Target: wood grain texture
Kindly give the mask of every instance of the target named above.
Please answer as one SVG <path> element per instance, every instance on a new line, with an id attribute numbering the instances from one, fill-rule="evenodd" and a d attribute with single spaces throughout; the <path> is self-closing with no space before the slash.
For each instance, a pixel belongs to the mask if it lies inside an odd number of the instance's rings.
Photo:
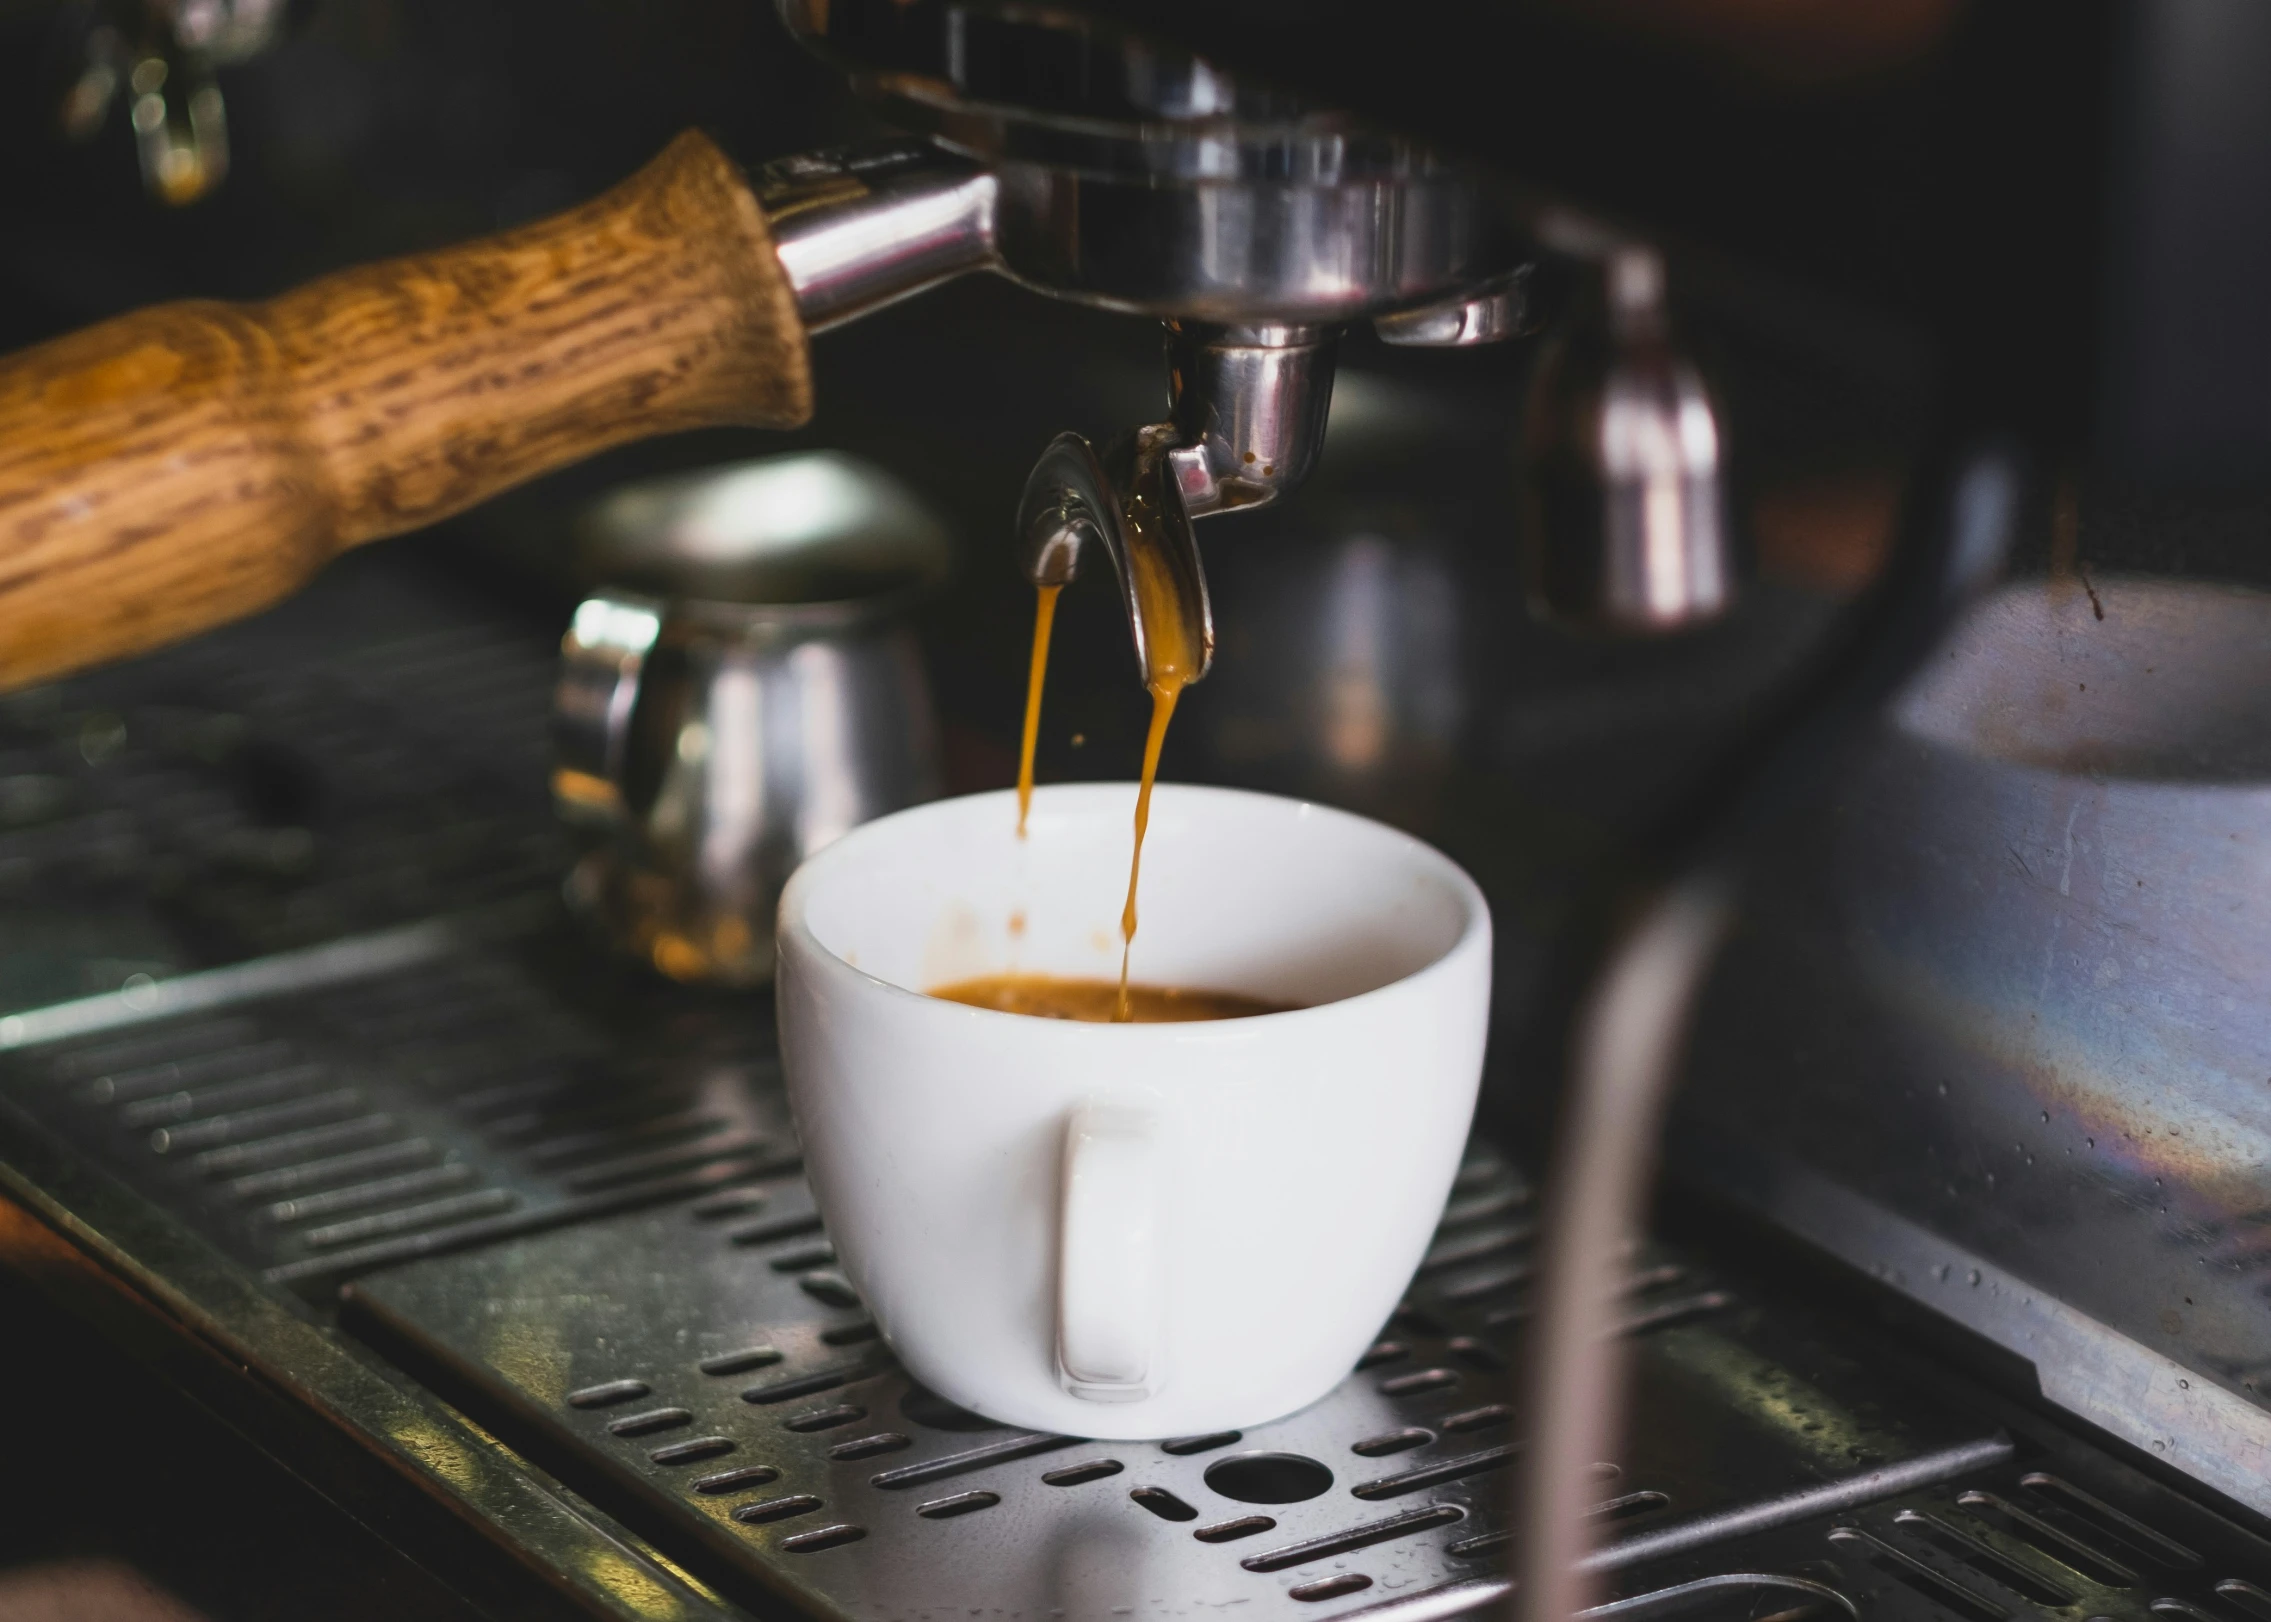
<path id="1" fill-rule="evenodd" d="M 706 138 L 689 132 L 618 189 L 555 218 L 464 246 L 340 272 L 265 303 L 182 302 L 135 312 L 0 360 L 0 691 L 175 640 L 274 603 L 344 548 L 427 525 L 536 475 L 633 438 L 708 425 L 797 426 L 811 414 L 806 338 L 757 204 L 734 165 Z"/>

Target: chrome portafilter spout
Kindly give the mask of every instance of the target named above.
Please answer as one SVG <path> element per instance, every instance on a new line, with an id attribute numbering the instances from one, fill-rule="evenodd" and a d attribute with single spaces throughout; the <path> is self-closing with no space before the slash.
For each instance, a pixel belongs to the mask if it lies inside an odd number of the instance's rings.
<path id="1" fill-rule="evenodd" d="M 1171 448 L 1165 453 L 1191 518 L 1266 505 L 1297 486 L 1315 466 L 1324 436 L 1331 395 L 1337 335 L 1333 329 L 1283 324 L 1229 326 L 1174 322 L 1168 324 Z"/>
<path id="2" fill-rule="evenodd" d="M 1078 433 L 1062 433 L 1047 447 L 1027 480 L 1017 519 L 1025 571 L 1035 586 L 1061 586 L 1073 580 L 1087 544 L 1100 541 L 1118 576 L 1140 669 L 1153 669 L 1147 615 L 1170 611 L 1183 618 L 1181 646 L 1203 649 L 1193 681 L 1211 664 L 1213 636 L 1205 579 L 1191 526 L 1199 517 L 1265 506 L 1294 488 L 1315 467 L 1329 411 L 1336 333 L 1330 329 L 1286 324 L 1226 325 L 1172 322 L 1166 327 L 1170 418 L 1120 434 L 1100 454 Z"/>
<path id="3" fill-rule="evenodd" d="M 1066 432 L 1053 439 L 1027 479 L 1016 520 L 1024 570 L 1037 587 L 1062 587 L 1075 578 L 1087 551 L 1101 545 L 1117 578 L 1139 669 L 1149 681 L 1155 666 L 1155 640 L 1198 651 L 1184 684 L 1201 679 L 1212 665 L 1214 633 L 1206 584 L 1184 502 L 1170 468 L 1172 429 L 1156 424 L 1120 435 L 1099 455 L 1082 435 Z M 1180 616 L 1171 628 L 1156 621 L 1161 612 Z"/>

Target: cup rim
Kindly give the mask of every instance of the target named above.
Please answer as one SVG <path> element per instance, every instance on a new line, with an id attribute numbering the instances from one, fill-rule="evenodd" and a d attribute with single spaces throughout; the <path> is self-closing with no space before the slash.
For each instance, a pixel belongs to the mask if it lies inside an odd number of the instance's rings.
<path id="1" fill-rule="evenodd" d="M 828 975 L 877 988 L 891 996 L 988 1021 L 1014 1021 L 1059 1032 L 1112 1032 L 1111 1038 L 1071 1036 L 1069 1040 L 1198 1040 L 1247 1032 L 1264 1023 L 1323 1016 L 1404 990 L 1452 970 L 1453 965 L 1476 951 L 1489 956 L 1492 922 L 1487 900 L 1476 881 L 1456 862 L 1428 842 L 1383 822 L 1316 801 L 1222 786 L 1159 781 L 1156 796 L 1263 802 L 1293 814 L 1338 820 L 1386 837 L 1433 864 L 1459 897 L 1465 916 L 1457 937 L 1436 956 L 1415 970 L 1362 992 L 1316 1004 L 1226 1020 L 1190 1022 L 1118 1023 L 1056 1020 L 950 1002 L 897 984 L 855 966 L 817 938 L 806 915 L 806 896 L 832 863 L 855 859 L 858 844 L 889 825 L 973 801 L 994 800 L 1013 809 L 1016 789 L 989 790 L 924 802 L 860 825 L 800 863 L 783 890 L 776 917 L 776 961 L 787 962 L 791 943 Z M 1137 785 L 1134 781 L 1094 780 L 1036 786 L 1033 802 L 1108 791 L 1128 795 L 1130 811 Z"/>

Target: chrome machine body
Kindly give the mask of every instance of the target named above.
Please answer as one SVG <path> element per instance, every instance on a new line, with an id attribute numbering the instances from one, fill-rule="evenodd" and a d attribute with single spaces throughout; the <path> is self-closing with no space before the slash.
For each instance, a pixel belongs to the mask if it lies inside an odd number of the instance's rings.
<path id="1" fill-rule="evenodd" d="M 2271 1186 L 2271 1033 L 2261 992 L 2271 953 L 2264 674 L 2271 647 L 2271 598 L 2237 587 L 2115 575 L 2012 584 L 1980 604 L 1873 735 L 1827 809 L 1793 830 L 1748 930 L 1724 963 L 1675 1140 L 1684 1170 L 2032 1363 L 2047 1397 L 2243 1503 L 2271 1511 L 2271 1367 L 2261 1269 Z"/>
<path id="2" fill-rule="evenodd" d="M 807 326 L 826 331 L 968 272 L 1165 327 L 1160 416 L 1049 438 L 1016 515 L 1026 575 L 1061 585 L 1101 546 L 1133 614 L 1135 548 L 1161 547 L 1200 650 L 1233 599 L 1344 603 L 1330 635 L 1258 637 L 1294 746 L 1338 763 L 1325 792 L 1408 788 L 1501 721 L 1454 688 L 1454 584 L 1390 522 L 1273 531 L 1324 457 L 1336 372 L 1363 324 L 1387 344 L 1457 350 L 1537 335 L 1515 490 L 1481 506 L 1549 615 L 1666 656 L 1626 685 L 1708 687 L 1672 656 L 1736 629 L 1739 396 L 1687 341 L 1690 296 L 1748 312 L 1748 333 L 1924 380 L 1890 553 L 1608 855 L 1587 926 L 1542 941 L 1571 966 L 1504 1067 L 1559 1104 L 1560 1149 L 1476 1141 L 1407 1298 L 1330 1398 L 1251 1431 L 1115 1446 L 999 1428 L 911 1384 L 843 1273 L 803 1181 L 764 998 L 636 975 L 576 942 L 560 894 L 581 856 L 555 810 L 603 830 L 588 895 L 661 967 L 755 979 L 770 888 L 810 843 L 936 786 L 925 730 L 929 702 L 899 612 L 933 567 L 936 537 L 862 473 L 835 527 L 764 517 L 792 556 L 719 555 L 715 482 L 637 487 L 597 514 L 569 639 L 483 611 L 383 556 L 358 555 L 278 612 L 161 654 L 0 702 L 0 1165 L 7 1258 L 497 1614 L 659 1618 L 1222 1615 L 1425 1622 L 1517 1606 L 1535 1622 L 1743 1615 L 1829 1622 L 2232 1622 L 2271 1616 L 2265 1318 L 2265 596 L 2056 566 L 2046 587 L 1995 586 L 2068 467 L 2271 488 L 2271 109 L 2259 83 L 2271 32 L 2254 0 L 1882 7 L 1846 80 L 1834 28 L 1774 60 L 1772 24 L 1694 69 L 1683 7 L 1507 6 L 1501 40 L 1454 0 L 1317 8 L 1299 29 L 1269 5 L 1045 10 L 970 0 L 782 0 L 782 16 L 905 136 L 771 163 L 758 186 Z M 1429 482 L 1453 437 L 1372 374 L 1335 433 L 1345 462 L 1373 435 L 1376 480 Z M 1638 1237 L 1656 1148 L 1670 1175 L 1769 1226 Z M 1209 591 L 1191 521 L 1254 511 L 1273 564 Z M 1490 884 L 1552 826 L 1480 803 L 1460 854 Z M 2023 1359 L 2019 1370 L 1882 1325 L 1916 1302 Z M 1637 755 L 1704 709 L 1630 744 L 1605 705 L 1570 704 L 1560 726 Z M 1370 710 L 1335 712 L 1339 636 L 1371 659 Z M 1408 575 L 1428 612 L 1371 614 Z"/>
<path id="3" fill-rule="evenodd" d="M 1717 615 L 1732 594 L 1715 409 L 1689 361 L 1669 347 L 1662 259 L 1619 233 L 1575 215 L 1521 207 L 1475 168 L 1415 141 L 1230 74 L 1193 54 L 1077 16 L 979 7 L 786 1 L 782 13 L 799 37 L 845 67 L 860 94 L 936 143 L 792 159 L 766 172 L 767 211 L 782 223 L 779 251 L 807 317 L 823 327 L 968 270 L 994 270 L 1042 294 L 1167 322 L 1168 415 L 1083 460 L 1060 443 L 1036 466 L 1023 503 L 1028 572 L 1038 585 L 1071 579 L 1081 552 L 1067 536 L 1117 526 L 1135 468 L 1163 460 L 1162 524 L 1184 571 L 1203 579 L 1188 521 L 1267 505 L 1302 483 L 1322 450 L 1339 330 L 1364 320 L 1394 346 L 1462 348 L 1536 333 L 1533 284 L 1541 255 L 1578 262 L 1607 288 L 1606 342 L 1588 346 L 1549 406 L 1557 421 L 1539 567 L 1556 608 L 1628 629 L 1667 629 Z M 1046 516 L 1077 511 L 1090 518 L 1071 528 Z"/>

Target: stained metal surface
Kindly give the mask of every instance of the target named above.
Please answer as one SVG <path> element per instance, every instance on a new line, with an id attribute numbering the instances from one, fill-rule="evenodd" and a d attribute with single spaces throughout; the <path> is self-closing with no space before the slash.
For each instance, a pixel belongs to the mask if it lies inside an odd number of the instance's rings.
<path id="1" fill-rule="evenodd" d="M 609 1219 L 367 1277 L 350 1287 L 348 1321 L 519 1445 L 688 1561 L 725 1593 L 786 1598 L 814 1616 L 875 1619 L 996 1611 L 1009 1616 L 1306 1615 L 1330 1598 L 1365 1616 L 1459 1615 L 1505 1594 L 1504 1472 L 1527 1429 L 1506 1403 L 1505 1367 L 1527 1309 L 1528 1200 L 1517 1182 L 1485 1153 L 1473 1158 L 1426 1269 L 1380 1343 L 1334 1395 L 1294 1416 L 1242 1432 L 1133 1445 L 1013 1431 L 956 1410 L 906 1380 L 844 1285 L 800 1180 L 764 1179 L 709 1199 Z M 1677 1262 L 1648 1258 L 1625 1310 L 1640 1382 L 1634 1428 L 1617 1466 L 1601 1468 L 1601 1515 L 1615 1526 L 1599 1558 L 1622 1605 L 1703 1582 L 1754 1597 L 1793 1577 L 1866 1614 L 1995 1620 L 2034 1611 L 2144 1618 L 2174 1599 L 2217 1607 L 2215 1584 L 2271 1573 L 2271 1548 L 2054 1433 L 2005 1430 L 2002 1416 L 1924 1390 L 1798 1310 L 1752 1299 Z M 2122 1515 L 2199 1556 L 2179 1561 Z M 2165 1559 L 2142 1566 L 2140 1538 Z"/>
<path id="2" fill-rule="evenodd" d="M 778 1071 L 763 1014 L 703 1007 L 675 1011 L 668 1057 L 652 1055 L 654 1010 L 635 997 L 599 1004 L 546 982 L 473 922 L 437 932 L 433 956 L 396 967 L 381 957 L 367 976 L 259 997 L 0 1056 L 0 1093 L 99 1165 L 154 1196 L 262 1278 L 321 1301 L 346 1277 L 407 1257 L 482 1242 L 687 1193 L 795 1160 L 793 1131 L 771 1077 Z M 528 908 L 522 916 L 558 932 L 568 923 L 554 908 Z M 19 1015 L 18 1036 L 54 1023 Z"/>
<path id="3" fill-rule="evenodd" d="M 1707 1000 L 1686 1129 L 1672 1138 L 1682 1169 L 2031 1360 L 2053 1399 L 2263 1513 L 2271 1513 L 2271 1297 L 2264 1276 L 2271 1219 L 2271 1030 L 2261 980 L 2271 941 L 2266 899 L 2271 596 L 2227 585 L 2106 576 L 2011 584 L 1978 607 L 1858 759 L 1827 809 L 1809 813 Z"/>
<path id="4" fill-rule="evenodd" d="M 648 984 L 580 945 L 549 893 L 561 869 L 541 804 L 544 641 L 462 626 L 434 681 L 474 664 L 518 672 L 491 711 L 386 719 L 324 673 L 365 666 L 414 692 L 423 656 L 377 608 L 363 640 L 340 634 L 339 601 L 193 649 L 207 670 L 271 664 L 263 687 L 323 697 L 304 747 L 327 765 L 308 804 L 318 863 L 250 892 L 218 861 L 152 882 L 185 826 L 100 748 L 67 771 L 82 815 L 97 789 L 131 820 L 136 853 L 107 891 L 68 865 L 0 894 L 0 922 L 117 906 L 163 948 L 133 971 L 96 940 L 38 937 L 45 997 L 22 996 L 0 1022 L 0 1247 L 12 1267 L 79 1268 L 150 1303 L 151 1333 L 221 1370 L 213 1397 L 302 1416 L 290 1448 L 327 1447 L 436 1504 L 580 1611 L 617 1616 L 1183 1615 L 1445 1617 L 1491 1606 L 1506 1593 L 1503 1486 L 1528 1429 L 1509 1397 L 1529 1313 L 1535 1210 L 1519 1177 L 1488 1150 L 1471 1158 L 1408 1300 L 1365 1363 L 1324 1403 L 1242 1435 L 1109 1445 L 1001 1430 L 916 1392 L 869 1329 L 799 1180 L 763 1000 Z M 1874 1331 L 1794 1305 L 1726 1258 L 1664 1248 L 1638 1257 L 1621 1318 L 1638 1378 L 1631 1435 L 1600 1481 L 1610 1615 L 1733 1614 L 1990 1622 L 2027 1615 L 2239 1622 L 2271 1614 L 2271 1548 L 2194 1502 L 2035 1419 L 1882 1349 Z M 405 886 L 358 885 L 365 862 L 471 860 L 484 848 L 530 855 L 445 912 Z M 48 750 L 77 749 L 95 705 L 186 685 L 155 662 L 46 697 Z M 483 840 L 453 846 L 460 802 Z"/>
<path id="5" fill-rule="evenodd" d="M 1135 1445 L 1011 1431 L 965 1413 L 909 1384 L 840 1277 L 801 1180 L 763 1179 L 706 1200 L 608 1219 L 361 1279 L 349 1289 L 349 1321 L 536 1456 L 664 1542 L 699 1544 L 712 1583 L 783 1594 L 820 1616 L 885 1619 L 970 1607 L 1033 1615 L 1191 1614 L 1232 1604 L 1307 1615 L 1305 1587 L 1344 1580 L 1371 1602 L 1490 1579 L 1505 1548 L 1501 1483 L 1524 1430 L 1507 1401 L 1508 1367 L 1528 1305 L 1529 1195 L 1508 1169 L 1485 1151 L 1473 1157 L 1418 1284 L 1363 1366 L 1324 1403 L 1245 1433 Z M 1624 1311 L 1644 1375 L 1631 1454 L 1601 1475 L 1602 1513 L 1631 1530 L 1608 1551 L 1628 1593 L 1655 1588 L 1669 1571 L 1723 1570 L 1726 1540 L 2001 1464 L 2012 1450 L 1991 1419 L 1923 1399 L 1805 1328 L 1677 1262 L 1650 1258 Z"/>
<path id="6" fill-rule="evenodd" d="M 157 655 L 62 684 L 0 696 L 0 1013 L 115 989 L 131 975 L 160 976 L 325 942 L 552 887 L 567 846 L 544 809 L 547 713 L 557 638 L 503 627 L 374 559 L 355 557 L 328 573 L 289 609 Z"/>

